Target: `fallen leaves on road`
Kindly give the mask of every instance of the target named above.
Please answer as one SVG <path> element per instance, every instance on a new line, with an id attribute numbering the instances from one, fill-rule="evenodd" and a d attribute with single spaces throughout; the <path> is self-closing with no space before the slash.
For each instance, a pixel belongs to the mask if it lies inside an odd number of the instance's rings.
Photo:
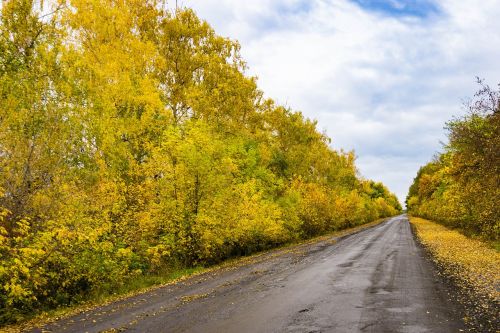
<path id="1" fill-rule="evenodd" d="M 434 260 L 446 277 L 450 278 L 460 289 L 464 296 L 460 301 L 465 305 L 468 316 L 466 322 L 474 322 L 470 325 L 478 326 L 482 330 L 490 330 L 494 332 L 499 320 L 500 287 L 500 253 L 478 240 L 472 239 L 465 236 L 457 231 L 451 230 L 439 224 L 416 217 L 410 217 L 410 222 L 415 228 L 419 240 L 430 252 Z"/>

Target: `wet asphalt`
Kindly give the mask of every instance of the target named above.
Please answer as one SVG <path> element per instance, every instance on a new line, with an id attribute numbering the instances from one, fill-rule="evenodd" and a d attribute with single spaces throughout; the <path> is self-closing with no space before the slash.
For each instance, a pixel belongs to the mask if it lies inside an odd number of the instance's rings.
<path id="1" fill-rule="evenodd" d="M 268 252 L 253 259 L 245 265 L 220 269 L 191 278 L 179 283 L 166 286 L 59 321 L 32 331 L 69 332 L 293 332 L 435 332 L 440 333 L 464 331 L 460 306 L 454 301 L 453 290 L 437 273 L 434 266 L 414 238 L 407 217 L 401 215 L 375 226 L 342 238 L 331 238 L 308 244 Z"/>

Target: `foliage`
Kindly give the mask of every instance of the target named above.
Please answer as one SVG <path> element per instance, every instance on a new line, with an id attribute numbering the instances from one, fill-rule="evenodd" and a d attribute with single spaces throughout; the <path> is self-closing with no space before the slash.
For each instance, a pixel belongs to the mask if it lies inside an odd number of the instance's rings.
<path id="1" fill-rule="evenodd" d="M 155 0 L 72 0 L 46 3 L 29 0 L 3 1 L 0 28 L 0 299 L 0 323 L 17 321 L 36 311 L 79 302 L 103 286 L 119 289 L 131 278 L 157 274 L 173 269 L 214 263 L 229 257 L 245 254 L 395 214 L 401 209 L 397 200 L 383 185 L 358 178 L 353 153 L 329 149 L 329 138 L 316 130 L 316 123 L 263 97 L 253 78 L 247 77 L 237 42 L 219 36 L 189 9 L 165 10 Z"/>
<path id="2" fill-rule="evenodd" d="M 431 219 L 445 224 L 449 226 L 457 227 L 469 234 L 475 234 L 491 240 L 498 240 L 500 236 L 500 165 L 500 99 L 500 88 L 497 92 L 479 82 L 483 87 L 475 94 L 476 99 L 468 104 L 469 111 L 466 116 L 451 121 L 447 124 L 449 143 L 445 148 L 445 152 L 420 169 L 409 191 L 407 199 L 407 206 L 410 213 L 419 216 Z"/>

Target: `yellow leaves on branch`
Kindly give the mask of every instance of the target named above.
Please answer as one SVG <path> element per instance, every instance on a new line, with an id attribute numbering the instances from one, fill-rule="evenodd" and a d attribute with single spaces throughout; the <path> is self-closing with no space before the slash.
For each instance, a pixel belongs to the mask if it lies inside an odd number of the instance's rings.
<path id="1" fill-rule="evenodd" d="M 191 10 L 183 7 L 174 13 L 163 10 L 152 0 L 69 0 L 65 6 L 44 9 L 54 13 L 41 19 L 30 0 L 11 0 L 3 3 L 0 23 L 0 240 L 0 324 L 16 320 L 31 312 L 79 302 L 98 290 L 111 292 L 138 274 L 153 274 L 201 264 L 209 264 L 234 256 L 247 254 L 291 241 L 359 224 L 398 213 L 402 209 L 394 196 L 384 185 L 357 177 L 354 152 L 335 151 L 329 147 L 330 139 L 316 129 L 316 122 L 263 97 L 253 77 L 247 77 L 237 42 L 220 36 Z"/>

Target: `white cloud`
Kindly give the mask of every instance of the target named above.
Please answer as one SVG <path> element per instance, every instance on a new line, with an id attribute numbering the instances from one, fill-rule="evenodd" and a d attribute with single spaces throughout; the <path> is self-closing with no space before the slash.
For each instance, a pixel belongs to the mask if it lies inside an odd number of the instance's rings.
<path id="1" fill-rule="evenodd" d="M 359 156 L 358 167 L 365 177 L 383 181 L 404 201 L 408 187 L 420 166 L 427 162 L 441 147 L 440 141 L 445 139 L 443 128 L 445 121 L 462 112 L 462 100 L 473 95 L 476 88 L 474 81 L 476 75 L 487 79 L 490 84 L 498 84 L 500 76 L 500 33 L 500 2 L 496 0 L 484 0 L 479 3 L 473 0 L 443 0 L 438 3 L 442 13 L 425 18 L 407 17 L 393 17 L 361 8 L 349 0 L 256 0 L 252 1 L 222 0 L 185 0 L 183 4 L 191 7 L 214 27 L 219 34 L 239 40 L 242 45 L 242 54 L 249 66 L 249 74 L 259 76 L 259 85 L 266 95 L 297 110 L 301 110 L 306 116 L 317 119 L 319 130 L 326 130 L 336 148 L 354 149 Z"/>

